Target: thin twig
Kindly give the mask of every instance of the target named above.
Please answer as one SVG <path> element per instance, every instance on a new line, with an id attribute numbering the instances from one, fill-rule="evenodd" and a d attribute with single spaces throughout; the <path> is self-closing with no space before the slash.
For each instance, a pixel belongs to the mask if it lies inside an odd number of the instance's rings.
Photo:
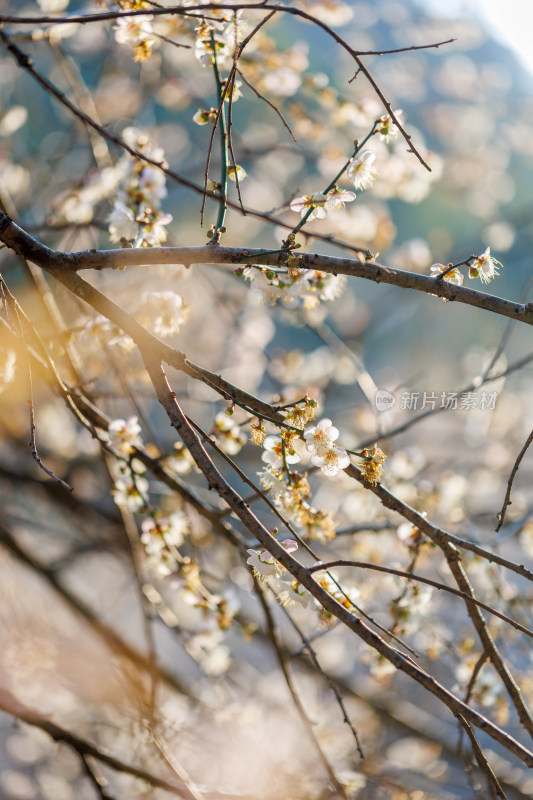
<path id="1" fill-rule="evenodd" d="M 533 441 L 533 430 L 529 435 L 518 455 L 515 461 L 508 480 L 506 492 L 501 510 L 498 515 L 498 522 L 495 531 L 499 532 L 504 523 L 507 507 L 511 505 L 511 501 L 510 499 L 513 483 L 521 462 L 530 446 Z"/>

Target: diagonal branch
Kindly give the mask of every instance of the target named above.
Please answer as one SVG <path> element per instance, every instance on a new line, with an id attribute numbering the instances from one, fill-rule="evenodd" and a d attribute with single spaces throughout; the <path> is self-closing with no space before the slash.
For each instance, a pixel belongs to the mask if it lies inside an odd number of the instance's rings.
<path id="1" fill-rule="evenodd" d="M 208 456 L 196 434 L 189 424 L 169 384 L 161 365 L 145 359 L 145 365 L 158 399 L 174 427 L 190 451 L 193 458 L 206 477 L 210 489 L 216 491 L 230 507 L 241 521 L 259 541 L 318 601 L 328 611 L 336 617 L 373 649 L 378 652 L 398 669 L 411 677 L 444 703 L 452 713 L 459 712 L 470 722 L 481 729 L 529 766 L 533 766 L 533 753 L 504 731 L 464 703 L 424 670 L 377 635 L 361 620 L 355 616 L 318 584 L 307 569 L 288 552 L 264 526 L 238 493 L 226 481 Z"/>

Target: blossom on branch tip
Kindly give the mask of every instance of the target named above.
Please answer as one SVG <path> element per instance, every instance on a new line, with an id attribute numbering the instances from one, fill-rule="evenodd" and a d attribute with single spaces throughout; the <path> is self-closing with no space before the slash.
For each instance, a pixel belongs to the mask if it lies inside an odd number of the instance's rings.
<path id="1" fill-rule="evenodd" d="M 210 110 L 202 109 L 198 109 L 192 118 L 193 122 L 201 126 L 205 125 L 209 123 L 214 123 L 216 119 L 217 114 L 217 110 L 213 106 Z"/>
<path id="2" fill-rule="evenodd" d="M 381 135 L 382 139 L 385 143 L 388 143 L 390 139 L 398 135 L 399 131 L 398 127 L 394 122 L 389 114 L 381 116 L 376 126 L 376 132 Z M 403 110 L 399 109 L 394 112 L 395 117 L 400 121 L 403 114 Z"/>
<path id="3" fill-rule="evenodd" d="M 369 150 L 365 149 L 359 153 L 350 163 L 347 169 L 347 176 L 353 183 L 355 189 L 363 190 L 372 186 L 378 170 L 373 166 L 376 155 Z"/>
<path id="4" fill-rule="evenodd" d="M 503 268 L 503 265 L 491 255 L 490 250 L 488 246 L 483 254 L 474 258 L 470 265 L 469 272 L 469 278 L 475 278 L 479 277 L 483 283 L 490 283 L 499 273 L 499 268 Z"/>

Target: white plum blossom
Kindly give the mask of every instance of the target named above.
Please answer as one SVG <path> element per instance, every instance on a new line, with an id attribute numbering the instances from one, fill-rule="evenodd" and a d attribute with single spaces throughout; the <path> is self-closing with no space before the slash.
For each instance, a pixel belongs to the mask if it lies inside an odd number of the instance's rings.
<path id="1" fill-rule="evenodd" d="M 116 419 L 111 421 L 108 426 L 108 433 L 111 447 L 123 455 L 128 457 L 134 450 L 134 448 L 142 445 L 142 441 L 139 435 L 141 431 L 141 427 L 139 426 L 137 416 L 130 416 L 127 420 L 121 419 Z"/>
<path id="2" fill-rule="evenodd" d="M 143 61 L 150 57 L 154 39 L 152 33 L 152 15 L 141 15 L 132 17 L 119 17 L 115 26 L 115 40 L 120 44 L 127 44 L 131 46 L 135 49 L 134 61 Z"/>
<path id="3" fill-rule="evenodd" d="M 221 449 L 229 455 L 236 455 L 246 443 L 247 439 L 246 435 L 232 419 L 233 418 L 224 412 L 219 412 L 215 418 L 215 427 L 213 432 L 217 442 Z"/>
<path id="4" fill-rule="evenodd" d="M 463 275 L 456 267 L 447 273 L 443 278 L 444 281 L 460 286 L 462 285 L 463 281 Z M 436 263 L 431 265 L 430 269 L 431 277 L 437 277 L 445 271 L 448 267 L 440 263 Z"/>
<path id="5" fill-rule="evenodd" d="M 284 606 L 298 604 L 304 608 L 308 607 L 311 596 L 308 590 L 300 584 L 297 580 L 292 579 L 287 582 L 283 581 L 285 588 L 278 595 L 279 602 Z"/>
<path id="6" fill-rule="evenodd" d="M 158 212 L 151 221 L 143 222 L 142 240 L 145 245 L 150 246 L 157 246 L 165 242 L 167 238 L 167 232 L 164 226 L 168 225 L 173 219 L 171 214 Z"/>
<path id="7" fill-rule="evenodd" d="M 152 25 L 153 15 L 139 15 L 137 16 L 132 16 L 118 17 L 116 21 L 115 32 L 115 39 L 119 44 L 127 43 L 135 46 L 152 33 Z"/>
<path id="8" fill-rule="evenodd" d="M 285 303 L 295 305 L 297 300 L 302 300 L 305 309 L 315 308 L 319 301 L 332 301 L 341 294 L 346 285 L 347 280 L 345 275 L 335 275 L 317 270 L 292 268 L 286 272 L 276 272 L 270 267 L 259 265 L 255 265 L 237 269 L 236 274 L 241 274 L 247 279 L 251 281 L 252 288 L 261 291 L 266 299 L 274 305 L 279 298 Z"/>
<path id="9" fill-rule="evenodd" d="M 343 292 L 347 283 L 347 275 L 335 275 L 331 273 L 314 273 L 320 276 L 317 285 L 317 290 L 316 295 L 319 300 L 328 301 L 332 301 L 341 295 Z"/>
<path id="10" fill-rule="evenodd" d="M 246 178 L 247 174 L 243 167 L 239 165 L 229 166 L 227 171 L 229 179 L 235 182 L 240 182 Z"/>
<path id="11" fill-rule="evenodd" d="M 254 549 L 248 549 L 249 557 L 246 563 L 251 566 L 254 574 L 257 578 L 263 579 L 274 576 L 280 577 L 285 571 L 285 568 L 280 564 L 268 550 L 264 549 L 259 551 Z M 297 541 L 290 539 L 286 539 L 279 542 L 288 553 L 294 552 L 298 547 Z"/>
<path id="12" fill-rule="evenodd" d="M 336 186 L 328 192 L 325 207 L 326 211 L 334 211 L 341 210 L 344 206 L 346 202 L 353 202 L 356 198 L 355 192 L 339 189 Z"/>
<path id="13" fill-rule="evenodd" d="M 205 36 L 200 36 L 196 39 L 195 46 L 195 56 L 203 66 L 212 66 L 215 62 L 209 29 Z M 231 56 L 231 47 L 220 37 L 215 35 L 215 50 L 217 65 L 223 68 Z"/>
<path id="14" fill-rule="evenodd" d="M 141 524 L 142 532 L 141 539 L 148 553 L 152 555 L 157 555 L 165 547 L 178 547 L 182 545 L 189 530 L 189 520 L 183 512 L 179 511 L 174 511 L 166 517 L 161 517 L 157 515 L 148 517 L 143 520 Z"/>
<path id="15" fill-rule="evenodd" d="M 324 454 L 333 444 L 337 439 L 339 435 L 338 429 L 334 427 L 330 419 L 324 418 L 318 422 L 316 426 L 309 427 L 304 430 L 304 437 L 306 444 L 307 450 L 312 454 L 320 456 Z"/>
<path id="16" fill-rule="evenodd" d="M 275 471 L 283 470 L 284 464 L 284 455 L 286 464 L 292 464 L 297 463 L 301 460 L 302 452 L 304 448 L 303 443 L 298 439 L 293 440 L 289 448 L 282 443 L 281 437 L 272 435 L 266 437 L 263 444 L 264 450 L 262 454 L 262 461 L 269 465 L 269 468 Z"/>
<path id="17" fill-rule="evenodd" d="M 358 154 L 350 163 L 347 169 L 347 176 L 353 183 L 355 189 L 363 190 L 372 186 L 378 170 L 373 166 L 375 159 L 375 154 L 369 150 L 365 149 Z"/>
<path id="18" fill-rule="evenodd" d="M 187 447 L 180 443 L 174 443 L 174 452 L 165 459 L 164 465 L 168 471 L 177 475 L 187 474 L 195 463 Z"/>
<path id="19" fill-rule="evenodd" d="M 335 475 L 339 470 L 343 469 L 349 465 L 350 461 L 347 451 L 343 448 L 334 444 L 339 435 L 338 429 L 334 427 L 330 419 L 324 418 L 317 425 L 304 429 L 304 435 L 307 449 L 311 454 L 311 460 L 314 465 L 319 467 L 324 474 L 331 477 Z"/>
<path id="20" fill-rule="evenodd" d="M 290 210 L 300 213 L 303 218 L 311 208 L 312 211 L 308 218 L 309 222 L 315 218 L 322 219 L 326 217 L 326 210 L 324 207 L 327 201 L 327 196 L 320 192 L 318 192 L 309 196 L 305 195 L 294 198 L 290 204 Z"/>
<path id="21" fill-rule="evenodd" d="M 265 490 L 269 491 L 275 503 L 285 495 L 287 491 L 287 485 L 284 480 L 268 469 L 258 472 L 259 479 L 262 486 Z"/>
<path id="22" fill-rule="evenodd" d="M 479 277 L 483 283 L 490 283 L 499 273 L 499 268 L 504 266 L 492 256 L 490 252 L 490 247 L 487 247 L 483 254 L 477 257 L 470 263 L 469 275 L 471 278 L 475 278 Z"/>
<path id="23" fill-rule="evenodd" d="M 390 139 L 398 135 L 399 131 L 398 127 L 394 122 L 388 113 L 380 118 L 376 127 L 376 131 L 381 135 L 382 139 L 385 143 L 389 143 Z M 399 109 L 394 111 L 395 118 L 400 122 L 403 115 L 403 110 Z"/>
<path id="24" fill-rule="evenodd" d="M 193 122 L 200 126 L 206 125 L 206 124 L 215 122 L 216 116 L 216 109 L 212 109 L 208 110 L 199 108 L 195 113 L 192 118 Z"/>
<path id="25" fill-rule="evenodd" d="M 166 241 L 167 235 L 166 227 L 172 220 L 172 216 L 160 210 L 160 200 L 167 195 L 164 172 L 126 153 L 117 166 L 122 173 L 112 211 L 108 218 L 110 237 L 112 241 L 119 242 L 124 246 L 146 247 L 157 246 Z M 140 130 L 134 127 L 126 127 L 123 132 L 123 138 L 128 146 L 162 166 L 166 165 L 162 149 L 151 144 L 149 138 Z"/>
<path id="26" fill-rule="evenodd" d="M 419 535 L 419 531 L 412 523 L 408 522 L 403 522 L 398 528 L 396 533 L 399 540 L 406 546 L 410 547 L 415 545 Z"/>
<path id="27" fill-rule="evenodd" d="M 231 96 L 232 103 L 237 101 L 240 98 L 244 96 L 241 90 L 242 85 L 242 81 L 238 80 L 234 80 L 231 91 L 227 91 L 224 98 L 228 104 Z"/>
<path id="28" fill-rule="evenodd" d="M 314 465 L 319 467 L 324 474 L 329 477 L 335 476 L 339 470 L 345 469 L 350 464 L 350 460 L 347 451 L 341 447 L 333 445 L 319 455 L 315 453 L 311 456 L 311 460 Z"/>
<path id="29" fill-rule="evenodd" d="M 108 345 L 119 345 L 126 350 L 131 350 L 134 346 L 133 340 L 125 334 L 112 322 L 102 315 L 98 315 L 86 322 L 80 337 L 83 345 L 89 348 L 101 350 L 103 341 Z"/>
<path id="30" fill-rule="evenodd" d="M 259 578 L 264 578 L 279 575 L 281 566 L 277 560 L 265 549 L 258 551 L 253 549 L 249 549 L 246 551 L 250 554 L 247 560 L 247 564 L 251 566 L 255 576 Z"/>
<path id="31" fill-rule="evenodd" d="M 167 194 L 165 174 L 149 164 L 142 165 L 138 180 L 138 187 L 146 197 L 148 201 L 155 204 L 159 200 L 165 197 Z M 159 148 L 155 148 L 151 154 L 154 159 L 158 156 L 163 157 L 163 151 Z"/>
<path id="32" fill-rule="evenodd" d="M 249 28 L 249 24 L 240 18 L 241 12 L 237 11 L 236 15 L 229 16 L 224 9 L 211 9 L 209 22 L 203 20 L 196 29 L 197 35 L 195 46 L 195 56 L 203 66 L 212 66 L 216 62 L 219 68 L 227 65 L 237 44 L 244 39 Z"/>
<path id="33" fill-rule="evenodd" d="M 139 225 L 136 220 L 132 210 L 119 200 L 116 200 L 111 213 L 108 218 L 110 240 L 113 242 L 119 242 L 123 239 L 128 240 L 136 240 L 139 230 Z"/>
<path id="34" fill-rule="evenodd" d="M 229 648 L 224 645 L 220 644 L 224 636 L 224 632 L 215 627 L 214 629 L 201 632 L 193 636 L 185 643 L 185 647 L 190 656 L 197 662 L 204 673 L 209 676 L 213 677 L 221 675 L 226 672 L 231 664 L 231 654 Z"/>
<path id="35" fill-rule="evenodd" d="M 181 296 L 169 290 L 161 292 L 144 292 L 141 296 L 140 304 L 137 310 L 137 317 L 146 323 L 155 335 L 163 337 L 170 336 L 178 332 L 187 319 L 189 307 L 184 304 Z"/>
<path id="36" fill-rule="evenodd" d="M 129 471 L 116 478 L 114 483 L 115 487 L 112 493 L 116 504 L 120 507 L 126 508 L 132 512 L 136 512 L 143 508 L 146 504 L 149 487 L 148 481 L 140 475 L 136 474 L 134 479 Z"/>

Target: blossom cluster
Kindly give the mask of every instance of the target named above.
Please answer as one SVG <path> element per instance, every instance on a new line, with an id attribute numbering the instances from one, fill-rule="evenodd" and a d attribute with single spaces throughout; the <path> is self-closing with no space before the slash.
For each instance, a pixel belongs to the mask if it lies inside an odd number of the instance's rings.
<path id="1" fill-rule="evenodd" d="M 166 241 L 167 233 L 165 228 L 172 220 L 172 215 L 160 211 L 160 202 L 167 194 L 164 173 L 159 169 L 127 154 L 120 161 L 122 173 L 117 194 L 112 211 L 108 218 L 110 240 L 119 243 L 124 247 L 143 247 L 156 246 Z M 130 127 L 123 130 L 123 138 L 128 146 L 160 164 L 164 164 L 164 154 L 161 148 L 153 146 L 147 136 L 137 128 Z"/>
<path id="2" fill-rule="evenodd" d="M 346 202 L 353 202 L 356 198 L 355 193 L 339 189 L 335 187 L 326 194 L 319 192 L 294 198 L 290 204 L 291 210 L 299 213 L 309 221 L 316 219 L 324 219 L 328 211 L 342 209 Z"/>
<path id="3" fill-rule="evenodd" d="M 304 217 L 308 222 L 317 219 L 324 219 L 329 211 L 338 211 L 345 207 L 345 203 L 354 201 L 356 197 L 355 192 L 339 189 L 336 184 L 325 193 L 321 192 L 316 192 L 309 195 L 296 196 L 290 203 L 290 209 Z M 372 187 L 377 171 L 374 166 L 375 154 L 365 148 L 347 163 L 346 176 L 353 182 L 354 188 L 361 190 Z"/>
<path id="4" fill-rule="evenodd" d="M 188 605 L 202 610 L 202 630 L 190 638 L 187 649 L 206 674 L 222 674 L 230 664 L 229 650 L 220 645 L 221 638 L 231 625 L 238 608 L 234 598 L 221 594 L 214 594 L 207 589 L 201 579 L 199 566 L 180 551 L 190 531 L 190 524 L 187 515 L 178 508 L 166 513 L 149 505 L 149 483 L 145 476 L 145 467 L 139 460 L 133 457 L 134 449 L 142 444 L 137 417 L 132 416 L 127 419 L 116 419 L 109 423 L 108 432 L 110 445 L 119 457 L 113 464 L 112 471 L 114 486 L 112 492 L 116 505 L 132 513 L 142 513 L 140 540 L 146 553 L 146 566 L 158 578 L 172 578 L 173 595 L 178 597 Z M 188 450 L 183 445 L 176 445 L 175 454 L 164 459 L 163 464 L 171 472 L 182 474 L 191 468 L 192 460 Z M 147 597 L 156 607 L 168 624 L 178 624 L 175 614 L 165 603 L 156 588 L 150 585 Z"/>
<path id="5" fill-rule="evenodd" d="M 312 432 L 324 428 L 324 423 L 332 423 L 328 420 L 323 420 L 319 425 L 303 430 L 303 440 L 295 429 L 302 429 L 311 418 L 316 404 L 307 397 L 303 403 L 296 404 L 287 411 L 287 417 L 295 427 L 283 430 L 281 435 L 269 435 L 263 438 L 263 450 L 262 457 L 265 467 L 259 474 L 261 485 L 268 492 L 273 503 L 287 521 L 296 526 L 306 538 L 325 542 L 333 538 L 336 530 L 334 519 L 330 513 L 315 508 L 308 502 L 311 494 L 306 472 L 301 474 L 290 468 L 311 455 L 311 460 L 322 469 L 323 473 L 332 476 L 350 462 L 345 449 L 333 445 L 333 440 L 325 447 L 315 447 Z"/>
<path id="6" fill-rule="evenodd" d="M 259 550 L 251 548 L 247 551 L 249 555 L 247 562 L 257 580 L 264 581 L 272 578 L 275 582 L 278 601 L 283 605 L 300 606 L 307 609 L 311 601 L 318 612 L 320 621 L 327 625 L 333 624 L 334 618 L 306 588 L 286 570 L 284 566 L 266 549 Z M 320 587 L 347 609 L 351 609 L 360 598 L 360 594 L 356 587 L 351 587 L 347 589 L 341 588 L 334 573 L 324 570 L 313 573 L 313 578 Z M 296 552 L 298 546 L 297 542 L 291 539 L 287 539 L 279 542 L 288 553 Z"/>
<path id="7" fill-rule="evenodd" d="M 340 469 L 344 469 L 350 464 L 350 460 L 347 451 L 343 448 L 335 444 L 339 434 L 338 428 L 334 427 L 330 419 L 324 418 L 316 426 L 308 428 L 304 431 L 304 435 L 307 449 L 311 455 L 311 460 L 314 465 L 319 467 L 323 473 L 329 477 L 334 476 Z"/>
<path id="8" fill-rule="evenodd" d="M 300 302 L 306 310 L 313 308 L 322 301 L 331 301 L 340 296 L 346 285 L 346 276 L 333 274 L 311 269 L 300 269 L 294 266 L 284 270 L 256 264 L 235 270 L 235 274 L 249 280 L 253 289 L 261 291 L 266 299 L 273 305 L 278 299 L 289 306 Z"/>
<path id="9" fill-rule="evenodd" d="M 472 279 L 479 278 L 484 283 L 490 283 L 495 277 L 499 275 L 499 269 L 504 266 L 492 255 L 488 246 L 485 251 L 480 256 L 474 256 L 463 263 L 469 267 L 469 277 Z M 443 280 L 459 286 L 463 285 L 463 274 L 459 271 L 458 266 L 454 266 L 450 264 L 446 265 L 439 263 L 435 263 L 430 268 L 431 277 L 438 277 L 444 273 Z"/>
<path id="10" fill-rule="evenodd" d="M 240 11 L 232 13 L 225 9 L 215 9 L 209 10 L 209 20 L 203 18 L 196 27 L 195 56 L 203 66 L 213 66 L 215 62 L 219 68 L 226 66 L 230 63 L 236 45 L 244 39 L 248 30 L 248 24 L 242 19 Z"/>
<path id="11" fill-rule="evenodd" d="M 113 476 L 114 488 L 112 492 L 115 503 L 120 507 L 128 510 L 133 513 L 138 512 L 147 507 L 148 501 L 149 484 L 145 476 L 146 471 L 144 465 L 137 459 L 132 459 L 128 462 L 120 460 L 115 463 L 113 470 Z"/>
<path id="12" fill-rule="evenodd" d="M 172 574 L 176 571 L 176 563 L 182 560 L 177 548 L 182 545 L 189 530 L 189 521 L 186 515 L 180 510 L 175 510 L 166 516 L 160 515 L 156 510 L 143 519 L 141 525 L 141 541 L 148 556 L 147 566 L 163 577 Z"/>

